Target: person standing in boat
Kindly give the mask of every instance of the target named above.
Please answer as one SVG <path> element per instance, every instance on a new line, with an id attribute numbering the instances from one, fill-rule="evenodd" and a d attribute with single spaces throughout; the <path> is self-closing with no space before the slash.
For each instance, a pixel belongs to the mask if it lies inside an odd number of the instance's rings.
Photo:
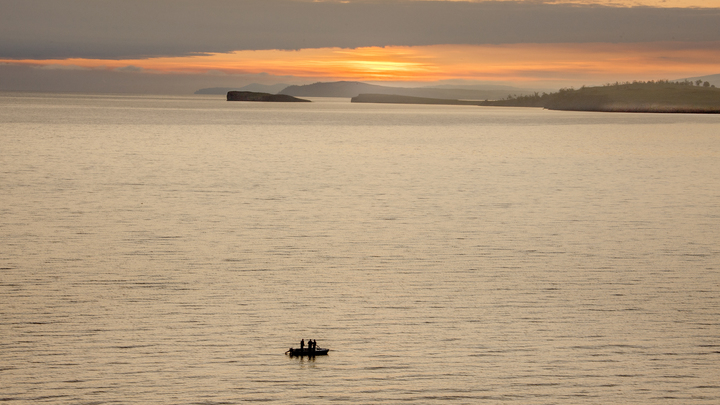
<path id="1" fill-rule="evenodd" d="M 301 339 L 300 346 L 300 352 L 302 353 L 304 349 L 304 339 Z M 309 343 L 308 344 L 309 346 Z"/>

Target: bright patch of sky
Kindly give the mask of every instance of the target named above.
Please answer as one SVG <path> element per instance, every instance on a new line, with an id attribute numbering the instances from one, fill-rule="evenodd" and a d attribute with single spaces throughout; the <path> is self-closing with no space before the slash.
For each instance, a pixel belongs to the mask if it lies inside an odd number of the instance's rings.
<path id="1" fill-rule="evenodd" d="M 428 82 L 453 79 L 507 81 L 505 82 L 582 83 L 628 80 L 672 79 L 720 71 L 720 42 L 702 43 L 656 42 L 623 44 L 593 43 L 474 45 L 444 45 L 409 47 L 368 47 L 352 49 L 332 48 L 308 49 L 293 51 L 266 50 L 258 51 L 242 51 L 185 57 L 124 60 L 76 59 L 42 61 L 43 65 L 66 68 L 75 67 L 142 72 L 168 73 L 241 75 L 262 73 L 278 76 L 343 80 L 399 81 Z M 26 60 L 14 63 L 37 65 L 38 61 Z"/>
<path id="2" fill-rule="evenodd" d="M 591 83 L 622 80 L 672 79 L 720 73 L 720 0 L 529 0 L 523 1 L 337 0 L 185 0 L 0 0 L 0 85 L 15 89 L 20 74 L 28 84 L 41 69 L 69 75 L 85 70 L 126 75 L 218 76 L 218 72 L 233 77 L 264 74 L 274 77 L 337 80 L 428 82 L 444 80 L 491 80 L 508 82 Z"/>

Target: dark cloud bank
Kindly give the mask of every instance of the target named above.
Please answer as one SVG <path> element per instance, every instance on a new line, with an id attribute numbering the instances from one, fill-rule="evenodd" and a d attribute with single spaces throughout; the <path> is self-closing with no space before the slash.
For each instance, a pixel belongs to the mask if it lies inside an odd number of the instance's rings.
<path id="1" fill-rule="evenodd" d="M 399 1 L 347 3 L 276 0 L 72 0 L 0 0 L 0 58 L 12 59 L 91 58 L 126 59 L 243 50 L 381 46 L 400 45 L 542 43 L 587 42 L 720 41 L 720 8 L 706 9 L 618 8 L 595 6 L 552 5 L 505 2 L 474 3 L 460 2 L 417 2 Z"/>

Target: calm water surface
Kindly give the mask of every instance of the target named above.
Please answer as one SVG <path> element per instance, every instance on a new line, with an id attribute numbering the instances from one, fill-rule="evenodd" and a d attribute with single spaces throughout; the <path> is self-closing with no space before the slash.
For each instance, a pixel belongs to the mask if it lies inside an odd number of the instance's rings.
<path id="1" fill-rule="evenodd" d="M 449 106 L 355 105 L 344 99 L 317 99 L 307 104 L 228 103 L 221 96 L 151 97 L 15 94 L 0 94 L 0 401 L 8 403 L 147 404 L 329 403 L 718 404 L 720 395 L 720 116 L 614 114 Z M 312 337 L 331 354 L 313 359 L 286 357 L 283 352 Z"/>

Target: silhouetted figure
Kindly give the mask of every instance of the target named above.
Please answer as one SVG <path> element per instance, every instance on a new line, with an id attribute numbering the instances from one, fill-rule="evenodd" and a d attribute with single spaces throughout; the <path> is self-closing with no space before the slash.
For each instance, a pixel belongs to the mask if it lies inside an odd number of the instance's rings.
<path id="1" fill-rule="evenodd" d="M 300 357 L 304 356 L 313 357 L 313 358 L 317 355 L 327 355 L 329 350 L 330 349 L 318 349 L 316 340 L 312 339 L 308 339 L 307 343 L 307 347 L 305 347 L 305 340 L 301 339 L 301 347 L 296 349 L 291 347 L 285 354 L 289 354 L 291 356 L 296 356 Z"/>

